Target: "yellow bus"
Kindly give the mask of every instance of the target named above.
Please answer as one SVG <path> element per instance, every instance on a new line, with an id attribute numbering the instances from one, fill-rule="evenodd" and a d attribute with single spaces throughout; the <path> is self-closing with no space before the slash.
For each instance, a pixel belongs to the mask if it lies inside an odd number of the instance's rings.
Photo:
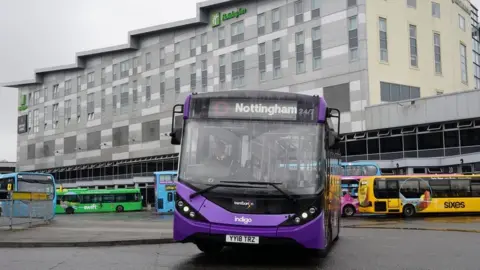
<path id="1" fill-rule="evenodd" d="M 407 175 L 385 176 L 373 176 L 360 179 L 358 195 L 360 213 L 383 214 L 402 214 L 406 217 L 410 217 L 418 213 L 467 213 L 480 212 L 480 175 L 465 175 L 456 174 L 452 175 Z"/>

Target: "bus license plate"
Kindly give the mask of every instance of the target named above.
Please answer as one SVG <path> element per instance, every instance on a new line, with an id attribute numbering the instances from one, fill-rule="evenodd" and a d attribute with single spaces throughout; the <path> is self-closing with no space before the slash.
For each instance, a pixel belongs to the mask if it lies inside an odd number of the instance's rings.
<path id="1" fill-rule="evenodd" d="M 226 242 L 230 243 L 234 243 L 253 244 L 259 244 L 259 237 L 255 236 L 249 236 L 231 235 L 226 235 Z"/>

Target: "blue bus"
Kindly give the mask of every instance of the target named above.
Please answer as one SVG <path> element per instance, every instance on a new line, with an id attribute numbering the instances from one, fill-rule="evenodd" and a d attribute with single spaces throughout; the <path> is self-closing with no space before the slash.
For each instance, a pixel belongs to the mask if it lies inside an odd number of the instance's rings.
<path id="1" fill-rule="evenodd" d="M 50 194 L 51 202 L 51 212 L 47 213 L 46 219 L 53 219 L 55 215 L 55 208 L 56 196 L 55 181 L 54 176 L 50 174 L 23 172 L 14 172 L 16 173 L 0 174 L 0 199 L 7 199 L 8 191 L 29 192 L 41 192 Z M 21 201 L 15 201 L 13 204 L 13 217 L 29 217 L 29 205 Z M 11 207 L 10 203 L 3 201 L 5 202 L 0 202 L 0 212 L 6 216 L 10 216 Z M 44 207 L 42 205 L 42 209 L 38 209 L 36 212 L 40 214 Z"/>
<path id="2" fill-rule="evenodd" d="M 177 171 L 161 171 L 157 172 L 154 172 L 154 182 L 156 198 L 155 205 L 155 212 L 163 214 L 168 213 L 173 213 L 175 208 L 176 186 L 175 182 L 177 175 Z"/>
<path id="3" fill-rule="evenodd" d="M 363 161 L 358 161 L 354 162 L 343 162 L 342 161 L 341 166 L 343 169 L 343 176 L 372 176 L 381 175 L 381 170 L 379 166 L 375 162 Z"/>

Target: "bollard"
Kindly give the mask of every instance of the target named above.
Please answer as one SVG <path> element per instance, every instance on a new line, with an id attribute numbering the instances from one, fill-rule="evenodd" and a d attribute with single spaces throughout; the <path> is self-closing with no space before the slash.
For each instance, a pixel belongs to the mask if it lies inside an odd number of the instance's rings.
<path id="1" fill-rule="evenodd" d="M 29 227 L 33 226 L 32 225 L 32 203 L 34 202 L 30 201 L 28 208 L 29 208 Z"/>
<path id="2" fill-rule="evenodd" d="M 11 196 L 10 204 L 11 202 L 10 211 L 10 230 L 13 230 L 13 216 L 14 206 L 13 204 L 14 202 Z"/>

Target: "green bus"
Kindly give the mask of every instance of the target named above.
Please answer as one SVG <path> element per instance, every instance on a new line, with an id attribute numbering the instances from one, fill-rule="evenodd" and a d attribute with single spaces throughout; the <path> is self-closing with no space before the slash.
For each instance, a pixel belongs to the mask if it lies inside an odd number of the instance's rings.
<path id="1" fill-rule="evenodd" d="M 57 200 L 55 209 L 55 213 L 59 214 L 64 213 L 68 214 L 81 213 L 119 212 L 130 211 L 138 211 L 142 210 L 142 197 L 139 189 L 88 189 L 78 188 L 76 189 L 63 189 L 57 190 Z"/>

